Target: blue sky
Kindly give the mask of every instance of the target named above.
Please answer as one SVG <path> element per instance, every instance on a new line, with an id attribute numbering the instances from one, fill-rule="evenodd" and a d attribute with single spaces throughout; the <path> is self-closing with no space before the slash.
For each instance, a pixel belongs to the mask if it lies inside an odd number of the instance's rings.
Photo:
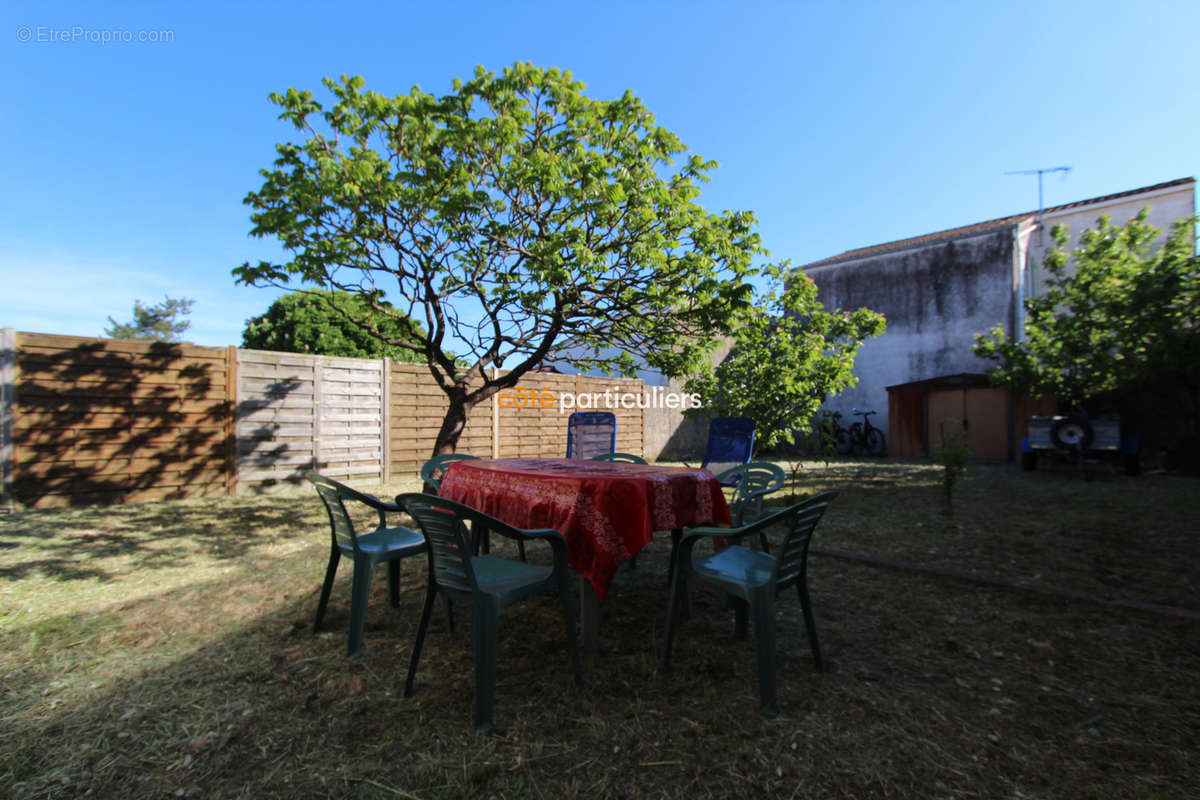
<path id="1" fill-rule="evenodd" d="M 1200 104 L 1198 98 L 1200 2 L 878 3 L 531 2 L 445 3 L 5 3 L 0 34 L 4 120 L 0 139 L 0 326 L 47 333 L 100 336 L 109 315 L 127 321 L 135 298 L 154 303 L 166 295 L 196 299 L 188 339 L 206 345 L 238 344 L 246 318 L 266 310 L 275 292 L 235 286 L 229 270 L 244 261 L 281 256 L 275 242 L 252 239 L 244 195 L 262 184 L 257 172 L 272 161 L 275 143 L 293 137 L 266 95 L 292 87 L 319 90 L 321 77 L 361 73 L 370 88 L 393 95 L 417 85 L 438 95 L 479 64 L 496 71 L 517 60 L 571 69 L 597 99 L 612 98 L 631 88 L 692 151 L 721 162 L 700 201 L 713 212 L 736 207 L 755 211 L 770 256 L 801 264 L 851 249 L 1033 209 L 1037 203 L 1037 178 L 1005 175 L 1005 171 L 1070 164 L 1069 177 L 1046 176 L 1047 206 L 1200 174 Z M 171 31 L 171 42 L 99 42 L 103 31 Z"/>

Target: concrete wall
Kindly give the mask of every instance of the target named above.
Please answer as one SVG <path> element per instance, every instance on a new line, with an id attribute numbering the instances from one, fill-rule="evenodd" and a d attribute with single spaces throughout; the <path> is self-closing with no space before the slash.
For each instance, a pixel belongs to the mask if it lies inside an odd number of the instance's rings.
<path id="1" fill-rule="evenodd" d="M 818 296 L 827 309 L 853 310 L 863 306 L 884 314 L 887 319 L 887 333 L 864 344 L 855 363 L 858 385 L 827 401 L 825 408 L 844 412 L 843 424 L 849 424 L 851 407 L 877 411 L 871 422 L 887 430 L 888 395 L 885 387 L 957 374 L 983 372 L 989 364 L 970 353 L 975 333 L 985 332 L 998 322 L 1011 331 L 1014 296 L 1014 247 L 1015 225 L 945 242 L 833 264 L 807 268 L 806 273 L 818 285 Z"/>
<path id="2" fill-rule="evenodd" d="M 708 417 L 704 414 L 686 418 L 681 410 L 665 408 L 647 408 L 644 417 L 644 456 L 651 461 L 688 461 L 696 464 L 702 459 L 707 443 Z M 717 347 L 712 354 L 712 364 L 719 364 L 727 357 L 735 341 L 731 338 Z M 685 380 L 675 379 L 667 382 L 667 391 L 683 394 Z"/>

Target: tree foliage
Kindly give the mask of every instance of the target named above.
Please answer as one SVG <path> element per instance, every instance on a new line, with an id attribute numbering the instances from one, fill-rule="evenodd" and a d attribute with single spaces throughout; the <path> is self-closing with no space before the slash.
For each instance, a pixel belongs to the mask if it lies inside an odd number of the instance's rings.
<path id="1" fill-rule="evenodd" d="M 243 347 L 278 351 L 364 358 L 388 358 L 399 361 L 412 362 L 419 358 L 412 349 L 391 345 L 355 323 L 353 319 L 371 319 L 379 330 L 392 337 L 403 338 L 408 329 L 397 321 L 394 309 L 388 315 L 379 315 L 372 311 L 366 299 L 360 295 L 347 292 L 295 292 L 281 296 L 272 303 L 265 313 L 247 320 L 243 336 Z"/>
<path id="2" fill-rule="evenodd" d="M 1161 246 L 1156 246 L 1162 232 L 1147 222 L 1148 208 L 1143 209 L 1123 226 L 1114 226 L 1107 215 L 1100 217 L 1095 227 L 1084 232 L 1074 252 L 1068 252 L 1069 230 L 1059 225 L 1051 233 L 1057 246 L 1046 255 L 1047 289 L 1042 295 L 1025 299 L 1026 315 L 1022 338 L 1011 340 L 1000 325 L 976 339 L 974 354 L 998 362 L 991 374 L 994 382 L 1033 396 L 1053 396 L 1077 406 L 1092 397 L 1116 391 L 1126 391 L 1166 380 L 1190 389 L 1194 396 L 1200 376 L 1200 261 L 1196 256 L 1195 218 L 1177 221 Z"/>
<path id="3" fill-rule="evenodd" d="M 128 323 L 119 323 L 111 316 L 107 317 L 111 326 L 103 331 L 106 337 L 116 339 L 165 341 L 169 342 L 180 341 L 182 335 L 190 325 L 190 321 L 181 318 L 190 313 L 194 301 L 186 298 L 173 298 L 166 296 L 163 302 L 150 306 L 144 306 L 140 300 L 135 300 L 133 311 L 133 319 Z"/>
<path id="4" fill-rule="evenodd" d="M 825 399 L 857 383 L 852 368 L 859 348 L 868 339 L 884 332 L 884 316 L 864 308 L 853 311 L 826 311 L 817 299 L 817 288 L 809 277 L 798 273 L 789 277 L 782 291 L 773 289 L 757 300 L 754 309 L 745 317 L 736 333 L 736 342 L 726 360 L 689 378 L 684 390 L 700 395 L 704 412 L 717 416 L 746 416 L 756 422 L 756 446 L 770 447 L 794 443 L 797 430 L 807 429 Z M 776 281 L 783 281 L 787 272 L 783 266 L 766 269 Z"/>
<path id="5" fill-rule="evenodd" d="M 674 376 L 703 361 L 736 312 L 749 305 L 751 259 L 762 252 L 752 213 L 708 213 L 695 200 L 714 163 L 687 152 L 677 136 L 661 127 L 632 92 L 610 102 L 591 99 L 570 73 L 517 63 L 498 76 L 479 67 L 471 81 L 455 81 L 452 92 L 439 98 L 418 89 L 391 98 L 366 89 L 360 76 L 323 81 L 334 100 L 327 108 L 306 90 L 271 95 L 304 140 L 279 144 L 274 168 L 263 171 L 263 187 L 247 196 L 255 237 L 277 236 L 291 256 L 285 263 L 244 264 L 233 271 L 240 283 L 289 287 L 297 283 L 361 294 L 374 314 L 393 317 L 399 329 L 389 330 L 353 311 L 348 315 L 386 344 L 411 350 L 425 361 L 450 403 L 434 452 L 452 450 L 471 406 L 508 387 L 544 359 L 632 374 L 636 356 Z M 446 353 L 447 346 L 460 353 L 465 366 Z M 505 367 L 508 374 L 493 378 L 492 367 Z"/>

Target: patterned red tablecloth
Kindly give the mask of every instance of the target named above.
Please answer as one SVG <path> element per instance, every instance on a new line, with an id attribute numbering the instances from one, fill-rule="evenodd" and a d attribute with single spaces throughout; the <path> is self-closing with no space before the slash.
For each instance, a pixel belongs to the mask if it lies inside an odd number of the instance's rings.
<path id="1" fill-rule="evenodd" d="M 570 564 L 591 583 L 599 599 L 603 599 L 616 570 L 652 540 L 655 531 L 732 521 L 721 487 L 709 471 L 614 462 L 572 460 L 563 458 L 508 458 L 461 461 L 448 465 L 439 495 L 483 511 L 513 526 L 526 529 L 553 528 L 561 532 L 567 541 Z"/>

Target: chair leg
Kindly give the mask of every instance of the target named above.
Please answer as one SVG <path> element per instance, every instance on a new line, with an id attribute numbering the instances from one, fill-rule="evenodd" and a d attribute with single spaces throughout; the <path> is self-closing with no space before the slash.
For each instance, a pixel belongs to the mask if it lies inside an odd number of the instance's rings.
<path id="1" fill-rule="evenodd" d="M 523 540 L 518 540 L 519 557 L 522 562 L 526 562 L 526 557 L 525 544 Z"/>
<path id="2" fill-rule="evenodd" d="M 765 717 L 773 718 L 778 716 L 776 692 L 776 638 L 775 607 L 773 591 L 769 588 L 751 596 L 750 603 L 753 619 L 756 648 L 756 663 L 760 693 L 761 712 Z"/>
<path id="3" fill-rule="evenodd" d="M 400 562 L 397 558 L 388 562 L 388 579 L 389 601 L 392 608 L 398 608 L 400 604 Z"/>
<path id="4" fill-rule="evenodd" d="M 374 563 L 367 558 L 355 558 L 352 589 L 347 657 L 353 659 L 360 657 L 362 644 L 366 610 L 368 604 L 370 588 Z"/>
<path id="5" fill-rule="evenodd" d="M 334 542 L 331 547 L 331 552 L 319 600 L 313 631 L 317 632 L 322 622 L 326 612 L 328 601 L 334 581 L 335 574 L 341 557 L 341 551 Z"/>
<path id="6" fill-rule="evenodd" d="M 486 550 L 483 549 L 483 537 L 485 533 L 481 526 L 476 525 L 473 521 L 470 528 L 470 539 L 472 547 L 472 554 L 478 556 L 482 554 L 486 554 Z"/>
<path id="7" fill-rule="evenodd" d="M 817 670 L 823 674 L 824 666 L 819 644 L 811 602 L 807 589 L 806 576 L 802 574 L 796 585 L 801 604 L 806 626 L 807 634 Z"/>
<path id="8" fill-rule="evenodd" d="M 680 608 L 683 597 L 686 593 L 686 578 L 681 573 L 673 579 L 670 592 L 665 627 L 663 648 L 660 663 L 660 668 L 664 673 L 671 669 L 670 661 L 674 631 L 677 619 L 680 615 Z"/>
<path id="9" fill-rule="evenodd" d="M 443 594 L 444 607 L 448 632 L 451 633 L 455 633 L 455 620 L 453 608 L 449 594 Z"/>
<path id="10" fill-rule="evenodd" d="M 729 596 L 735 611 L 735 638 L 740 639 L 745 639 L 747 635 L 749 607 L 745 599 L 731 595 Z"/>
<path id="11" fill-rule="evenodd" d="M 573 673 L 576 686 L 583 686 L 581 663 L 578 650 L 575 621 L 571 600 L 570 577 L 566 569 L 560 571 L 558 586 L 562 606 L 567 637 L 567 644 Z"/>
<path id="12" fill-rule="evenodd" d="M 472 602 L 472 638 L 475 660 L 475 725 L 477 733 L 487 734 L 492 732 L 496 676 L 496 658 L 498 646 L 498 628 L 499 616 L 497 607 L 477 593 Z"/>
<path id="13" fill-rule="evenodd" d="M 668 585 L 671 585 L 676 566 L 676 559 L 680 540 L 682 533 L 682 529 L 676 528 L 671 533 L 672 543 L 668 573 Z"/>
<path id="14" fill-rule="evenodd" d="M 410 663 L 402 696 L 407 697 L 412 695 L 414 679 L 428 625 L 431 615 L 437 589 L 435 584 L 431 581 L 428 587 L 410 659 Z"/>

